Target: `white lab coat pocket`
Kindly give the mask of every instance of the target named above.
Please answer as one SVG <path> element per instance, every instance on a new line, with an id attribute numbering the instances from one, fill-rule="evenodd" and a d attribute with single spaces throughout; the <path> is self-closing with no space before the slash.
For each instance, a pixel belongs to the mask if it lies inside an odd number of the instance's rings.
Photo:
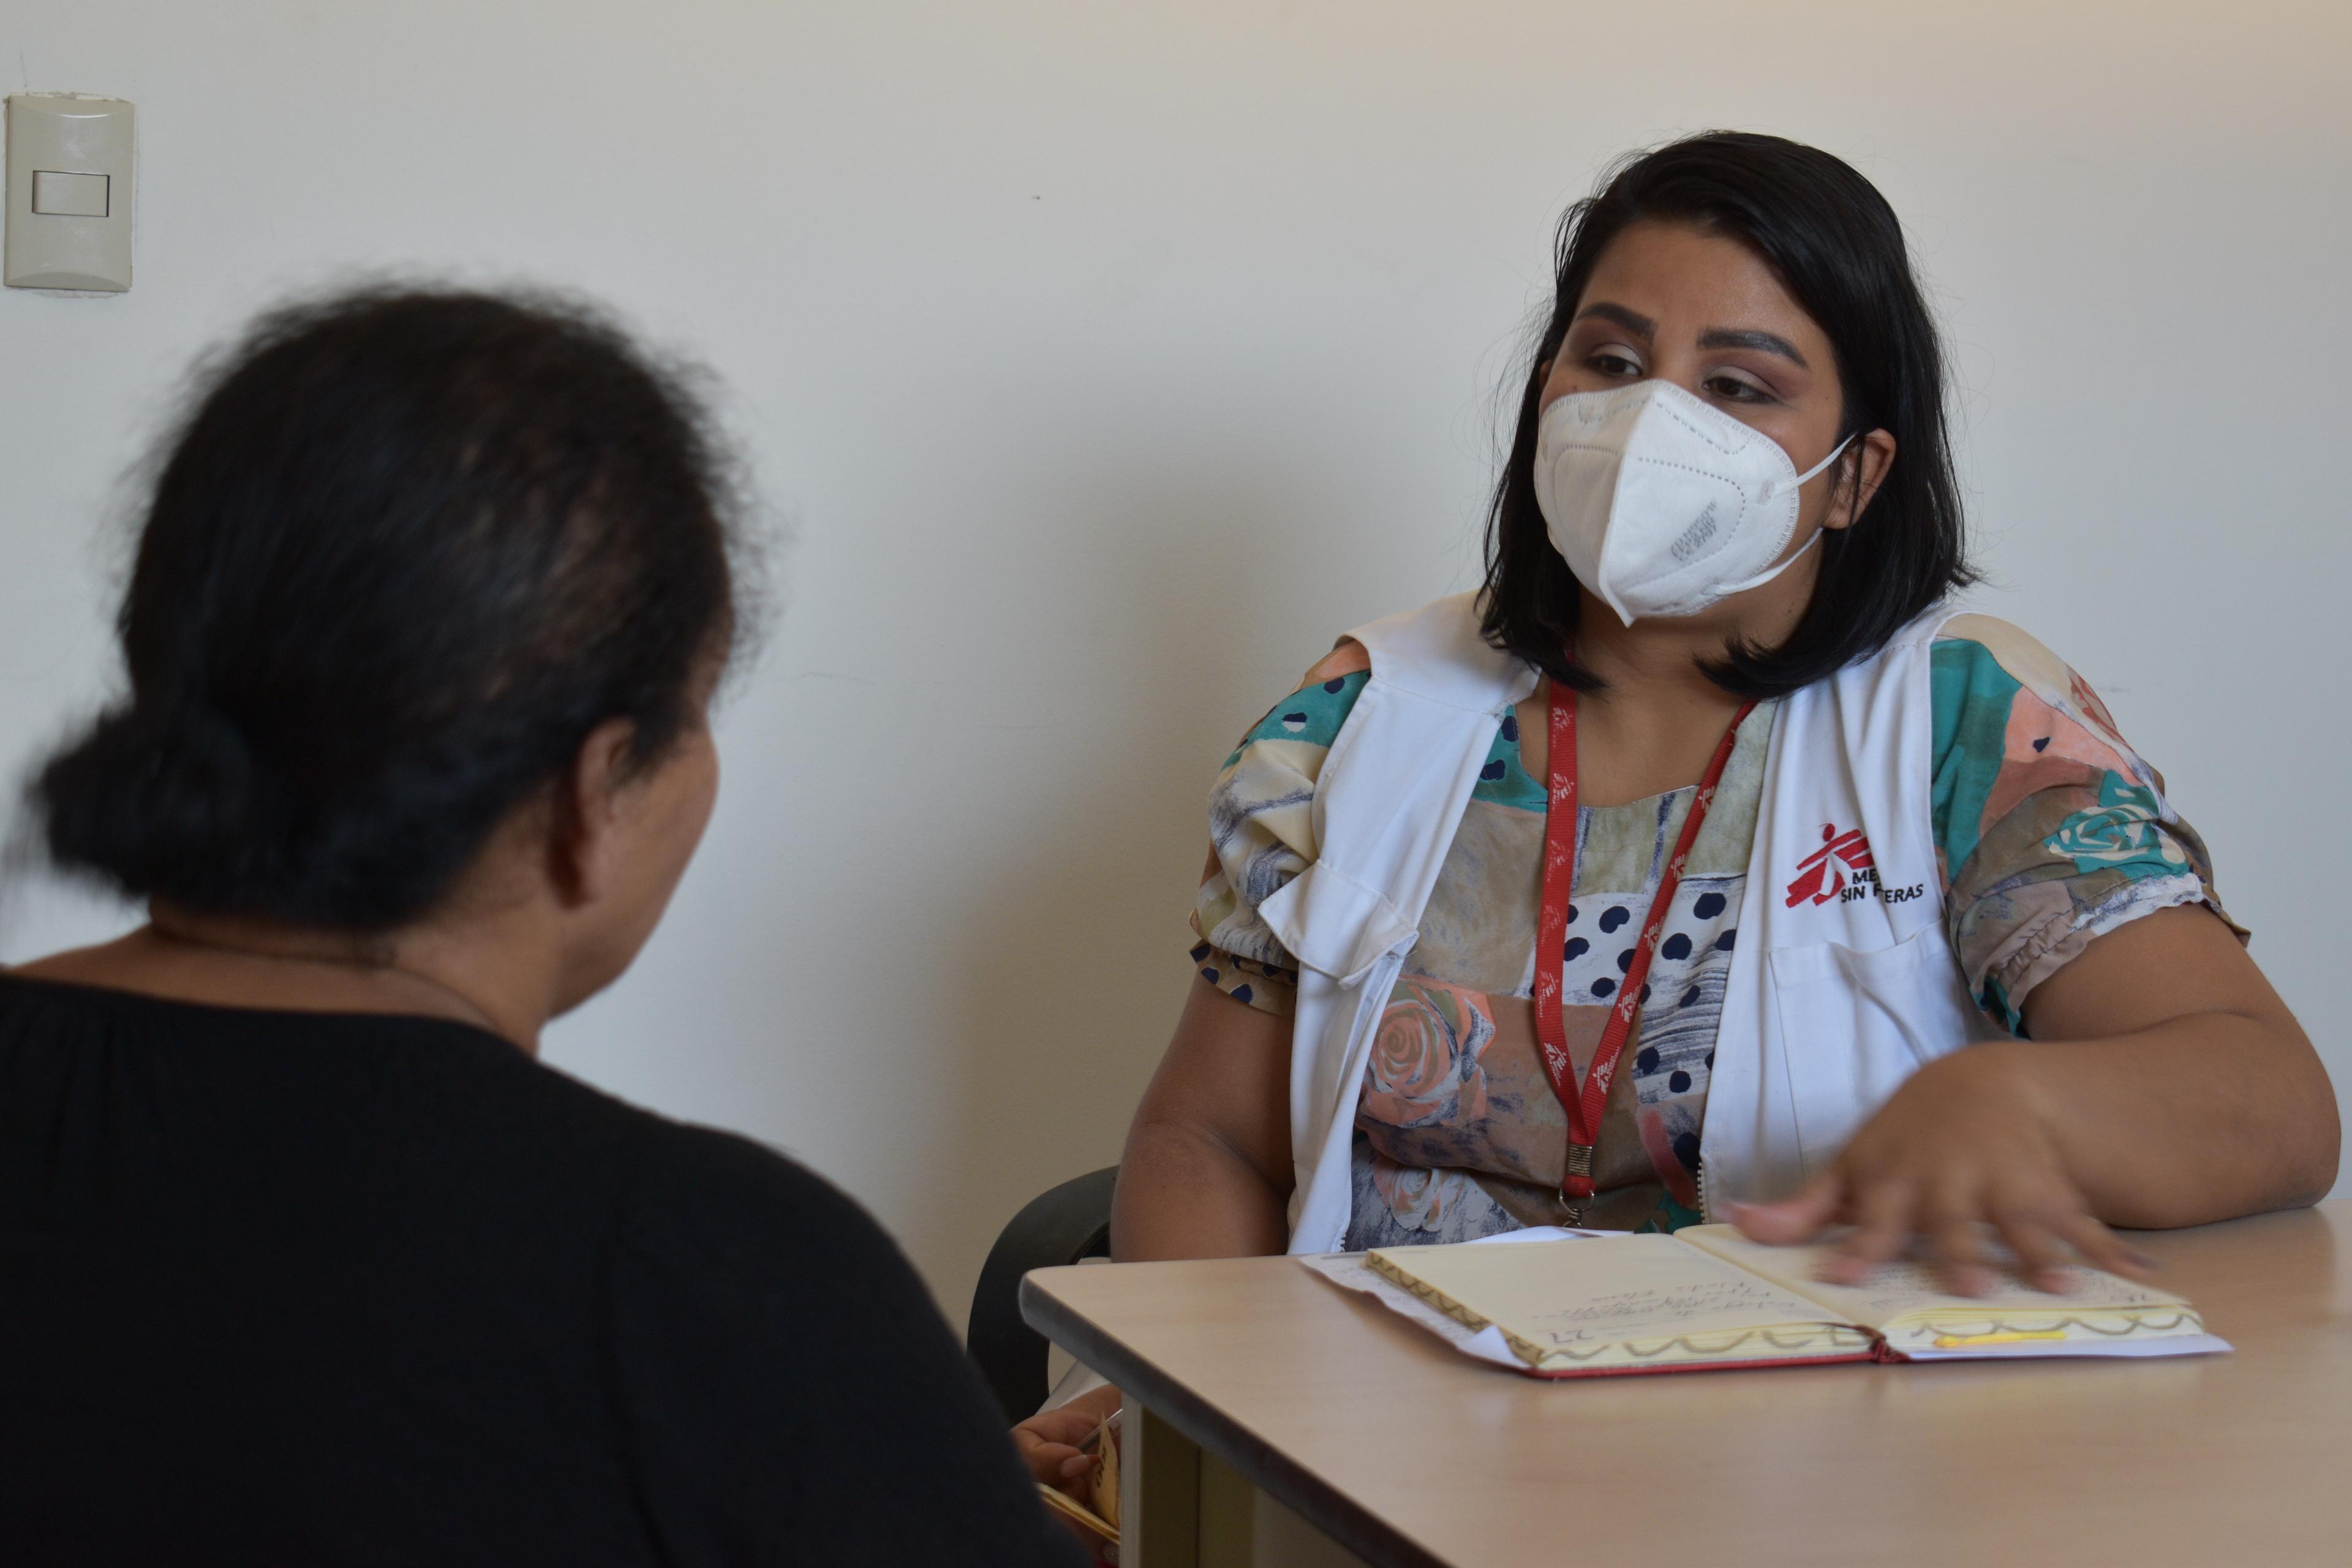
<path id="1" fill-rule="evenodd" d="M 1786 1077 L 1806 1181 L 1816 1179 L 1874 1112 L 1921 1066 L 1990 1033 L 1980 1012 L 1971 1002 L 1948 942 L 1931 924 L 1893 946 L 1870 951 L 1823 943 L 1774 950 L 1768 954 L 1780 1059 Z"/>

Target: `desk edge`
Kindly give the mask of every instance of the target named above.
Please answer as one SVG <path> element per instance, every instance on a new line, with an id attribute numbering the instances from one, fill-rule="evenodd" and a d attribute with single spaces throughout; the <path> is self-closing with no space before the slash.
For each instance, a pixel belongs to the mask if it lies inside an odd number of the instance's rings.
<path id="1" fill-rule="evenodd" d="M 1277 1451 L 1184 1387 L 1143 1357 L 1082 1318 L 1027 1275 L 1020 1284 L 1019 1299 L 1023 1320 L 1166 1420 L 1198 1446 L 1375 1568 L 1451 1568 L 1444 1562 Z"/>

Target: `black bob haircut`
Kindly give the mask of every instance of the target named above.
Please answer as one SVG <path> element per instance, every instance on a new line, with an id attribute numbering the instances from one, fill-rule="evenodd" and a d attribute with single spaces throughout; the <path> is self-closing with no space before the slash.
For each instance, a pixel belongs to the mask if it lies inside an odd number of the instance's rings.
<path id="1" fill-rule="evenodd" d="M 589 308 L 549 298 L 381 288 L 288 308 L 262 318 L 204 383 L 162 452 L 118 623 L 130 692 L 32 777 L 27 795 L 53 861 L 121 890 L 196 910 L 369 934 L 393 930 L 434 908 L 506 816 L 572 765 L 590 731 L 614 717 L 634 726 L 630 766 L 654 767 L 695 721 L 699 681 L 730 652 L 737 626 L 736 510 L 731 459 L 682 374 L 659 365 Z"/>
<path id="2" fill-rule="evenodd" d="M 1714 131 L 1628 157 L 1608 174 L 1599 193 L 1570 206 L 1557 229 L 1554 300 L 1528 367 L 1510 451 L 1489 508 L 1481 607 L 1486 638 L 1577 690 L 1596 691 L 1602 682 L 1570 656 L 1581 609 L 1578 582 L 1551 542 L 1536 499 L 1532 475 L 1545 368 L 1560 348 L 1599 257 L 1628 225 L 1645 220 L 1683 224 L 1742 243 L 1767 263 L 1832 344 L 1843 400 L 1841 437 L 1884 427 L 1895 438 L 1897 454 L 1875 496 L 1851 528 L 1824 535 L 1812 599 L 1790 636 L 1776 648 L 1734 646 L 1701 667 L 1717 684 L 1742 697 L 1770 698 L 1793 692 L 1879 650 L 1896 630 L 1950 592 L 1979 580 L 1966 559 L 1961 502 L 1948 447 L 1942 350 L 1895 213 L 1871 183 L 1838 157 L 1780 137 Z"/>

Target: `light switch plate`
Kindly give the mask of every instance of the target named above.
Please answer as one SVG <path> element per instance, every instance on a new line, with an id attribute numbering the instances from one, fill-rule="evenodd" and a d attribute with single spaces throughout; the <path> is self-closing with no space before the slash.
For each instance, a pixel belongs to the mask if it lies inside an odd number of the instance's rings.
<path id="1" fill-rule="evenodd" d="M 131 288 L 133 163 L 135 148 L 133 105 L 125 100 L 69 94 L 19 94 L 6 99 L 6 139 L 5 283 L 10 287 L 118 292 Z"/>

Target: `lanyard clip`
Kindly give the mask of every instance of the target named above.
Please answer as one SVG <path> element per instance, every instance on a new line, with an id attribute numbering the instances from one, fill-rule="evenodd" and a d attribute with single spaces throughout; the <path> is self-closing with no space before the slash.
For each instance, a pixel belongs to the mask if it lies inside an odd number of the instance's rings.
<path id="1" fill-rule="evenodd" d="M 1570 1225 L 1582 1225 L 1582 1203 L 1594 1194 L 1595 1186 L 1591 1173 L 1594 1152 L 1593 1145 L 1570 1142 L 1567 1150 L 1566 1171 L 1560 1187 L 1562 1197 L 1568 1202 Z"/>

